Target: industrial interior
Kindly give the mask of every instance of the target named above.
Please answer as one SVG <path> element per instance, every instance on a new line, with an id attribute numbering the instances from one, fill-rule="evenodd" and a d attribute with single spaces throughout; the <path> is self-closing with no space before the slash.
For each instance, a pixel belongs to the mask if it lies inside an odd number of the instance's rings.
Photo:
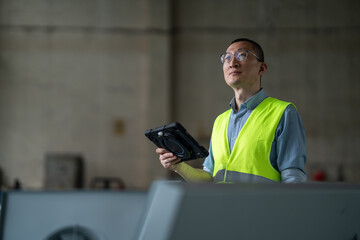
<path id="1" fill-rule="evenodd" d="M 0 0 L 0 168 L 1 202 L 0 239 L 8 240 L 27 239 L 87 239 L 92 240 L 109 239 L 334 239 L 360 240 L 360 80 L 357 71 L 360 64 L 360 1 L 354 0 L 268 0 L 62 0 Z M 146 130 L 178 121 L 205 149 L 209 148 L 213 125 L 217 116 L 228 109 L 234 93 L 225 82 L 219 55 L 224 52 L 232 40 L 243 37 L 255 40 L 263 47 L 268 68 L 261 80 L 262 87 L 269 96 L 293 103 L 300 115 L 305 129 L 307 158 L 305 169 L 308 182 L 301 184 L 218 184 L 190 183 L 160 165 L 155 145 L 144 134 Z M 188 161 L 191 166 L 202 169 L 204 158 Z"/>

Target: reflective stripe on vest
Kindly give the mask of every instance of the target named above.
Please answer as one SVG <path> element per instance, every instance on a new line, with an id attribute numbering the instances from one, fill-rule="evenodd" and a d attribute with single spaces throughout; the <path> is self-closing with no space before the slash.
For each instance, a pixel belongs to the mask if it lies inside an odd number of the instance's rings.
<path id="1" fill-rule="evenodd" d="M 214 124 L 212 135 L 212 148 L 214 159 L 214 171 L 213 176 L 215 182 L 232 182 L 253 181 L 257 182 L 270 181 L 280 182 L 281 176 L 279 172 L 271 166 L 270 157 L 270 153 L 272 144 L 278 124 L 287 106 L 292 103 L 285 102 L 272 98 L 268 97 L 259 104 L 252 112 L 240 132 L 237 138 L 231 154 L 228 139 L 228 127 L 231 111 L 231 109 L 218 116 Z"/>

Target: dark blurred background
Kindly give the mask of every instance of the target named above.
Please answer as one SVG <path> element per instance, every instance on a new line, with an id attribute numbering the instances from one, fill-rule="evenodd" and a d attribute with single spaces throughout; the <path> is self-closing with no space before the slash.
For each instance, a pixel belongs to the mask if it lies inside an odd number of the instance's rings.
<path id="1" fill-rule="evenodd" d="M 360 80 L 357 72 L 360 67 L 360 1 L 356 0 L 230 0 L 224 1 L 210 0 L 0 0 L 0 153 L 1 185 L 5 187 L 41 188 L 48 187 L 87 187 L 97 179 L 120 179 L 122 184 L 129 188 L 145 189 L 156 179 L 173 177 L 160 166 L 154 145 L 144 137 L 144 130 L 176 121 L 180 122 L 203 146 L 208 147 L 213 123 L 217 115 L 228 109 L 233 92 L 224 82 L 219 56 L 234 38 L 245 37 L 258 41 L 263 47 L 268 70 L 262 79 L 263 86 L 270 96 L 293 102 L 302 116 L 307 136 L 308 161 L 306 168 L 309 180 L 360 182 Z M 202 160 L 194 160 L 192 165 L 201 167 Z"/>

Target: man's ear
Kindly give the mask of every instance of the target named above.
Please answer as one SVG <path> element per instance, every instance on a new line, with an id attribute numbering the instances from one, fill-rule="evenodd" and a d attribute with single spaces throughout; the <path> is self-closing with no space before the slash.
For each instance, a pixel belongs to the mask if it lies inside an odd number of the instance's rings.
<path id="1" fill-rule="evenodd" d="M 263 75 L 267 69 L 267 64 L 264 62 L 262 62 L 259 69 L 259 75 Z"/>

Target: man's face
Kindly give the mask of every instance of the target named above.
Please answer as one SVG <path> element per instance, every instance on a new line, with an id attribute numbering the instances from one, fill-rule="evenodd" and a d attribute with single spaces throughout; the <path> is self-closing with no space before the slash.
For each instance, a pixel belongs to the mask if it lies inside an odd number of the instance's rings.
<path id="1" fill-rule="evenodd" d="M 234 89 L 253 87 L 260 87 L 260 76 L 265 72 L 266 68 L 266 64 L 258 61 L 256 57 L 249 53 L 246 59 L 242 61 L 238 61 L 234 56 L 230 62 L 224 62 L 223 67 L 224 77 L 227 84 Z M 243 49 L 254 52 L 254 50 L 251 43 L 244 41 L 234 43 L 229 46 L 226 52 L 233 54 L 239 50 L 239 49 Z"/>

